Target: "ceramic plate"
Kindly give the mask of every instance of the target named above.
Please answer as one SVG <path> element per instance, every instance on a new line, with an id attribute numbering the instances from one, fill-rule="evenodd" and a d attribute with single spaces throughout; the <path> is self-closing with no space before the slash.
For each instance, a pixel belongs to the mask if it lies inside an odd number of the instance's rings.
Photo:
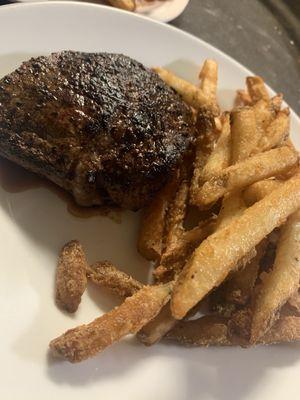
<path id="1" fill-rule="evenodd" d="M 77 238 L 84 244 L 90 261 L 109 259 L 138 279 L 146 281 L 149 273 L 149 266 L 137 253 L 135 247 L 139 215 L 128 211 L 121 216 L 122 222 L 105 217 L 77 218 L 68 213 L 65 201 L 45 187 L 36 187 L 29 190 L 11 193 L 0 188 L 0 241 L 1 257 L 0 280 L 0 313 L 1 317 L 0 340 L 0 398 L 6 400 L 16 399 L 113 400 L 120 399 L 143 400 L 239 400 L 296 399 L 299 395 L 299 378 L 300 372 L 299 345 L 288 345 L 261 347 L 246 350 L 238 348 L 205 348 L 187 349 L 172 345 L 161 344 L 148 348 L 131 338 L 113 346 L 95 358 L 76 365 L 54 361 L 48 355 L 47 350 L 49 341 L 69 328 L 90 321 L 116 305 L 119 301 L 105 292 L 90 286 L 84 295 L 78 312 L 73 316 L 66 315 L 57 309 L 53 301 L 54 280 L 57 255 L 62 245 L 71 239 Z M 0 8 L 0 76 L 10 72 L 23 61 L 35 56 L 65 49 L 88 51 L 122 52 L 150 66 L 159 65 L 166 66 L 191 81 L 196 81 L 199 66 L 205 58 L 216 58 L 220 67 L 220 84 L 219 95 L 222 107 L 230 107 L 236 88 L 244 87 L 244 79 L 250 72 L 233 60 L 208 44 L 174 28 L 145 18 L 106 7 L 80 3 L 55 2 L 5 6 Z M 299 138 L 296 134 L 300 128 L 300 120 L 292 113 L 293 140 L 299 145 Z"/>

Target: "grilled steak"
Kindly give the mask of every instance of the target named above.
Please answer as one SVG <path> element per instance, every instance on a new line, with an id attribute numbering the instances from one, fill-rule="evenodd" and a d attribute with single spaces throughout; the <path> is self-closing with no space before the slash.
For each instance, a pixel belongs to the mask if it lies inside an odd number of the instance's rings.
<path id="1" fill-rule="evenodd" d="M 157 75 L 138 62 L 122 55 L 103 53 L 85 53 L 66 51 L 53 54 L 47 57 L 42 56 L 23 63 L 18 69 L 0 81 L 0 154 L 30 170 L 44 176 L 72 193 L 78 204 L 86 206 L 94 205 L 115 204 L 131 209 L 137 209 L 146 204 L 154 193 L 161 188 L 172 171 L 181 159 L 188 145 L 193 132 L 193 120 L 191 111 L 181 100 L 179 96 L 164 84 Z"/>

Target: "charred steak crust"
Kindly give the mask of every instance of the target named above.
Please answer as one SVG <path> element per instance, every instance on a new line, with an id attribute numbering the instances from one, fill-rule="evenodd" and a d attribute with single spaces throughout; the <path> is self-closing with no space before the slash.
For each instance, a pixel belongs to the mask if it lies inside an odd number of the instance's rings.
<path id="1" fill-rule="evenodd" d="M 24 63 L 15 71 L 0 81 L 0 154 L 35 172 L 48 178 L 72 193 L 79 204 L 87 206 L 113 203 L 129 209 L 137 209 L 145 205 L 154 193 L 162 187 L 171 172 L 181 159 L 193 135 L 194 125 L 191 111 L 174 91 L 165 85 L 159 77 L 140 63 L 124 55 L 103 53 L 86 53 L 66 51 L 32 59 Z"/>

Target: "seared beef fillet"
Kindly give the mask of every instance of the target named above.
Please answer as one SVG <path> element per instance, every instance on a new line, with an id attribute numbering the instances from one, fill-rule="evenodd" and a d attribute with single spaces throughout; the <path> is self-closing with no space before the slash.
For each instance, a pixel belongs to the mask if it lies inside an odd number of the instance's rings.
<path id="1" fill-rule="evenodd" d="M 162 187 L 171 172 L 181 159 L 188 145 L 193 132 L 193 120 L 191 111 L 172 90 L 163 83 L 158 76 L 138 62 L 122 55 L 101 53 L 85 53 L 67 51 L 59 53 L 54 53 L 47 57 L 42 56 L 23 63 L 18 69 L 0 81 L 0 154 L 30 170 L 46 177 L 73 194 L 77 203 L 87 206 L 113 203 L 129 209 L 137 209 L 146 204 L 154 193 Z"/>

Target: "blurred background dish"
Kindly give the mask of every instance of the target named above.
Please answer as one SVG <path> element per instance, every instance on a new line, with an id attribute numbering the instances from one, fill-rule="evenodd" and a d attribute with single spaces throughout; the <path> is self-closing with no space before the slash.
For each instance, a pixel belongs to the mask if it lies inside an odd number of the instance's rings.
<path id="1" fill-rule="evenodd" d="M 136 9 L 134 12 L 162 22 L 169 22 L 173 20 L 179 16 L 185 9 L 190 1 L 191 0 L 92 0 L 88 1 L 84 0 L 82 1 L 87 2 L 104 5 L 116 5 L 116 7 L 119 2 L 119 7 L 122 8 L 122 1 L 124 4 L 136 3 Z M 21 3 L 40 2 L 40 0 L 0 0 L 0 5 L 9 4 L 18 2 Z"/>

